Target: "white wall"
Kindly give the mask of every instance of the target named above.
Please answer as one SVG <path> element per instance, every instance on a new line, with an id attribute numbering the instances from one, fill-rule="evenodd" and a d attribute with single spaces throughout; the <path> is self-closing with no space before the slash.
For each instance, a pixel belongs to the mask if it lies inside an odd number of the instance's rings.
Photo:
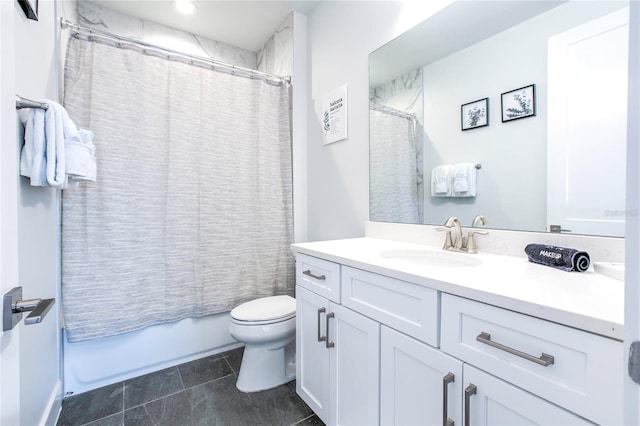
<path id="1" fill-rule="evenodd" d="M 307 162 L 308 184 L 308 237 L 310 241 L 363 236 L 365 223 L 369 215 L 369 186 L 368 169 L 369 119 L 368 54 L 450 2 L 446 0 L 423 2 L 361 1 L 320 2 L 312 11 L 308 18 L 309 62 L 311 89 L 308 121 Z M 321 100 L 325 93 L 346 83 L 348 93 L 348 139 L 323 147 L 320 122 Z"/>

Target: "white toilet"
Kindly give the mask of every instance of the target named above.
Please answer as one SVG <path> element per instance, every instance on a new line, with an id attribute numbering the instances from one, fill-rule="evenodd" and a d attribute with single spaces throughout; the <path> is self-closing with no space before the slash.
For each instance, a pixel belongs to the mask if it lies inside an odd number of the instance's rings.
<path id="1" fill-rule="evenodd" d="M 295 326 L 296 302 L 294 298 L 285 295 L 266 297 L 243 303 L 231 311 L 231 323 L 229 330 L 232 337 L 245 344 L 243 358 L 236 385 L 239 390 L 245 392 L 252 392 L 269 389 L 290 381 L 295 378 Z"/>

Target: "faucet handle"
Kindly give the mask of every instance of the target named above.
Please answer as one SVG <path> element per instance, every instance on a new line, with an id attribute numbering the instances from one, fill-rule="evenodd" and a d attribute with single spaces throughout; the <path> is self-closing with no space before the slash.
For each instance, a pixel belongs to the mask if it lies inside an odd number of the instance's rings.
<path id="1" fill-rule="evenodd" d="M 488 231 L 474 230 L 470 230 L 468 231 L 467 242 L 467 252 L 470 253 L 477 253 L 477 248 L 475 242 L 474 236 L 475 234 L 482 235 L 486 235 L 490 233 Z"/>
<path id="2" fill-rule="evenodd" d="M 446 232 L 445 241 L 443 247 L 444 250 L 448 250 L 452 248 L 453 247 L 453 243 L 451 233 L 451 229 L 447 227 L 438 227 L 434 230 L 441 232 Z"/>

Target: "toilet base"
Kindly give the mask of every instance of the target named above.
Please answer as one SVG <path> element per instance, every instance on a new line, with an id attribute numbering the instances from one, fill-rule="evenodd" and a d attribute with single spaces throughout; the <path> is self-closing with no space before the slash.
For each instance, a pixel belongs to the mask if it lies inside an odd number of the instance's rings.
<path id="1" fill-rule="evenodd" d="M 243 392 L 255 392 L 273 388 L 295 379 L 295 341 L 284 347 L 273 349 L 266 349 L 263 345 L 255 346 L 248 343 L 245 347 L 240 370 L 236 384 L 237 389 Z"/>

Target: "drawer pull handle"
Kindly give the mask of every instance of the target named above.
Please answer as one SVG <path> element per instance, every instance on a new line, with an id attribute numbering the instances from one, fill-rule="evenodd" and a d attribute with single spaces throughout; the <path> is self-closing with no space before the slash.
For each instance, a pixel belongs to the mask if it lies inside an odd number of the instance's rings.
<path id="1" fill-rule="evenodd" d="M 470 426 L 470 400 L 471 396 L 477 393 L 477 386 L 471 383 L 465 388 L 464 393 L 464 426 Z"/>
<path id="2" fill-rule="evenodd" d="M 455 381 L 455 375 L 450 372 L 443 377 L 443 419 L 442 426 L 454 426 L 454 421 L 448 417 L 448 384 L 449 384 Z"/>
<path id="3" fill-rule="evenodd" d="M 326 308 L 323 307 L 318 309 L 317 316 L 317 338 L 318 342 L 321 342 L 326 340 L 326 336 L 321 336 L 321 324 L 320 326 L 321 320 L 321 314 L 326 312 Z"/>
<path id="4" fill-rule="evenodd" d="M 540 357 L 536 357 L 531 355 L 496 342 L 491 341 L 491 335 L 485 332 L 481 332 L 475 339 L 480 342 L 504 351 L 540 365 L 546 367 L 554 363 L 554 356 L 542 353 Z"/>
<path id="5" fill-rule="evenodd" d="M 326 276 L 324 275 L 315 275 L 310 271 L 312 270 L 306 270 L 302 272 L 304 273 L 303 274 L 319 280 L 326 280 Z"/>
<path id="6" fill-rule="evenodd" d="M 335 317 L 335 314 L 333 312 L 326 314 L 326 347 L 327 349 L 332 348 L 335 346 L 334 342 L 330 342 L 329 331 L 329 321 L 330 319 Z"/>

